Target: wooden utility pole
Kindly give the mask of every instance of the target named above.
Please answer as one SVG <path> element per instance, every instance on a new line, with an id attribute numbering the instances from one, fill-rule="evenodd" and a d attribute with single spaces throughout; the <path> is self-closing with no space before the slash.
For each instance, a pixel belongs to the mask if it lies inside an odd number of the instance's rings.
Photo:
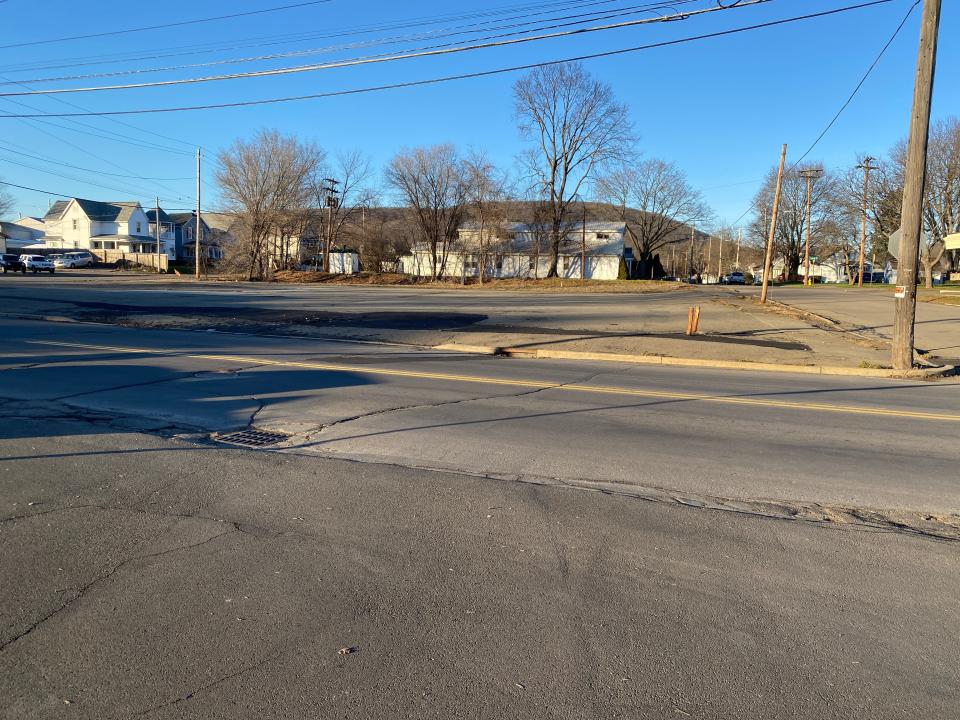
<path id="1" fill-rule="evenodd" d="M 742 228 L 738 228 L 738 234 L 736 256 L 735 267 L 739 272 L 740 268 L 740 251 L 742 239 Z"/>
<path id="2" fill-rule="evenodd" d="M 324 273 L 330 273 L 330 256 L 332 244 L 333 222 L 333 211 L 337 204 L 337 198 L 339 181 L 332 178 L 324 178 L 326 185 L 324 186 L 325 198 L 325 202 L 328 217 L 327 222 L 324 252 Z"/>
<path id="3" fill-rule="evenodd" d="M 196 217 L 195 240 L 195 279 L 199 280 L 201 276 L 201 151 L 198 147 L 197 154 L 197 198 Z"/>
<path id="4" fill-rule="evenodd" d="M 723 236 L 724 235 L 720 234 L 719 239 L 719 249 L 718 272 L 717 276 L 718 278 L 718 282 L 719 284 L 722 276 L 723 245 Z"/>
<path id="5" fill-rule="evenodd" d="M 787 148 L 787 144 L 783 144 L 780 159 L 769 233 L 765 253 L 764 268 L 762 282 L 762 287 L 760 303 L 765 305 L 768 295 L 769 277 L 772 269 L 773 253 L 775 236 L 778 217 L 778 213 Z"/>
<path id="6" fill-rule="evenodd" d="M 582 209 L 582 222 L 581 245 L 581 280 L 585 280 L 586 262 L 586 223 L 587 213 L 585 204 L 584 202 Z"/>
<path id="7" fill-rule="evenodd" d="M 817 169 L 809 169 L 801 171 L 800 175 L 806 179 L 806 230 L 805 253 L 804 263 L 805 267 L 804 281 L 804 285 L 811 285 L 810 276 L 810 258 L 811 236 L 811 205 L 812 183 L 813 180 L 820 177 L 821 171 Z"/>
<path id="8" fill-rule="evenodd" d="M 913 368 L 914 340 L 914 328 L 916 308 L 917 269 L 924 197 L 928 140 L 941 4 L 940 0 L 924 0 L 911 120 L 907 151 L 907 160 L 902 208 L 902 229 L 898 265 L 897 288 L 894 301 L 895 311 L 892 359 L 894 370 L 907 370 Z"/>
<path id="9" fill-rule="evenodd" d="M 688 258 L 688 279 L 694 275 L 693 257 L 695 236 L 695 228 L 691 227 L 690 241 L 689 245 Z"/>
<path id="10" fill-rule="evenodd" d="M 704 273 L 706 277 L 709 274 L 710 266 L 712 263 L 712 235 L 708 235 L 708 249 L 707 256 Z"/>
<path id="11" fill-rule="evenodd" d="M 865 268 L 865 251 L 867 230 L 868 214 L 869 184 L 869 177 L 870 171 L 877 168 L 870 163 L 875 159 L 867 155 L 858 167 L 864 171 L 862 216 L 859 264 L 858 288 L 863 286 L 863 276 Z"/>
<path id="12" fill-rule="evenodd" d="M 158 268 L 158 273 L 162 272 L 161 263 L 161 232 L 160 209 L 159 196 L 156 199 L 155 217 L 156 223 L 157 258 Z"/>

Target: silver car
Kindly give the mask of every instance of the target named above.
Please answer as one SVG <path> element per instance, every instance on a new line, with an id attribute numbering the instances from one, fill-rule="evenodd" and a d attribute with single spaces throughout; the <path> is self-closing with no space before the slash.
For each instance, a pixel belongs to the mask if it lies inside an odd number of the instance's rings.
<path id="1" fill-rule="evenodd" d="M 68 252 L 59 257 L 54 260 L 55 267 L 60 268 L 77 268 L 88 267 L 92 265 L 94 261 L 93 256 L 88 252 Z"/>

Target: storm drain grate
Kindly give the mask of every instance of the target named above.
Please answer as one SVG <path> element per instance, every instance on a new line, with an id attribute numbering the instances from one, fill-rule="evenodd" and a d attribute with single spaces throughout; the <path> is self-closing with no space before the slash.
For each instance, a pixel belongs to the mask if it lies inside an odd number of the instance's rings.
<path id="1" fill-rule="evenodd" d="M 284 433 L 251 429 L 220 435 L 215 438 L 218 442 L 247 447 L 265 447 L 277 444 L 287 440 L 290 436 Z"/>

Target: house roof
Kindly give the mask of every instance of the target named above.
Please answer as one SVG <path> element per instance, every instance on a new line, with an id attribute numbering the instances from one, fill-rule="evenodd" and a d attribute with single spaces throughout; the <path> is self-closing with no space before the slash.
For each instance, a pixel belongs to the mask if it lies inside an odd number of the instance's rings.
<path id="1" fill-rule="evenodd" d="M 75 202 L 90 220 L 108 222 L 124 222 L 129 220 L 135 210 L 140 207 L 140 203 L 133 201 L 101 202 L 78 198 L 74 198 L 70 200 L 63 200 L 55 202 L 44 217 L 44 221 L 51 221 L 60 220 L 71 202 Z"/>
<path id="2" fill-rule="evenodd" d="M 217 230 L 228 231 L 238 222 L 239 218 L 236 214 L 230 213 L 225 213 L 207 212 L 203 214 L 203 219 L 210 228 Z"/>
<path id="3" fill-rule="evenodd" d="M 183 225 L 196 220 L 196 212 L 179 212 L 169 214 L 170 221 L 177 225 Z M 202 222 L 209 227 L 209 224 L 207 223 L 206 216 L 202 214 L 201 217 Z"/>
<path id="4" fill-rule="evenodd" d="M 43 218 L 44 222 L 59 220 L 61 219 L 63 214 L 71 202 L 68 200 L 58 200 L 49 208 L 47 213 Z"/>
<path id="5" fill-rule="evenodd" d="M 145 213 L 149 222 L 155 222 L 156 209 L 147 209 Z M 171 220 L 170 216 L 160 207 L 160 219 L 161 223 L 165 222 L 169 223 Z"/>
<path id="6" fill-rule="evenodd" d="M 155 238 L 146 235 L 142 236 L 138 236 L 125 234 L 112 234 L 108 235 L 100 235 L 92 237 L 91 240 L 104 241 L 119 241 L 139 243 L 150 242 L 155 242 Z"/>

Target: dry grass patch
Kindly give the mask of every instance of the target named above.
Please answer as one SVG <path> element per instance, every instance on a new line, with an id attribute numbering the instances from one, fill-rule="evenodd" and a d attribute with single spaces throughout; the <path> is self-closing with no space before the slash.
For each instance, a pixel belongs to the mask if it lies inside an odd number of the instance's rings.
<path id="1" fill-rule="evenodd" d="M 613 280 L 609 281 L 549 278 L 551 279 L 491 279 L 480 285 L 476 278 L 469 278 L 466 283 L 449 280 L 431 281 L 425 278 L 417 278 L 401 274 L 387 274 L 361 273 L 354 275 L 344 275 L 307 271 L 280 271 L 273 278 L 279 283 L 309 284 L 403 286 L 433 289 L 454 289 L 549 292 L 628 293 L 649 293 L 674 291 L 688 289 L 688 285 L 679 282 Z"/>

